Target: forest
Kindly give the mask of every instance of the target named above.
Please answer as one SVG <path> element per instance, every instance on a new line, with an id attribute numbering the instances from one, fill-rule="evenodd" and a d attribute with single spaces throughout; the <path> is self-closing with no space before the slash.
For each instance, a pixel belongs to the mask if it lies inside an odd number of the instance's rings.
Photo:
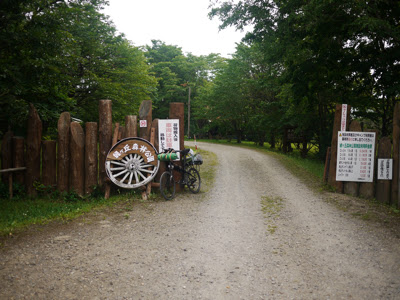
<path id="1" fill-rule="evenodd" d="M 215 52 L 202 57 L 183 52 L 179 45 L 169 45 L 159 40 L 153 40 L 151 44 L 137 47 L 122 34 L 102 11 L 107 4 L 107 0 L 1 0 L 0 5 L 0 137 L 10 128 L 17 134 L 23 135 L 29 103 L 34 103 L 43 121 L 44 135 L 49 139 L 55 138 L 58 118 L 61 112 L 69 111 L 73 117 L 83 122 L 98 121 L 98 99 L 113 99 L 113 120 L 123 123 L 125 114 L 138 114 L 139 104 L 144 100 L 153 100 L 153 118 L 168 118 L 169 102 L 190 102 L 190 137 L 235 139 L 239 144 L 243 139 L 280 148 L 283 131 L 288 128 L 308 143 L 302 145 L 304 154 L 311 149 L 323 158 L 331 140 L 334 111 L 337 103 L 346 103 L 352 106 L 352 118 L 361 121 L 364 127 L 378 130 L 380 136 L 391 136 L 393 108 L 400 97 L 400 2 L 396 0 L 359 1 L 355 0 L 284 0 L 211 1 L 209 17 L 220 19 L 221 30 L 230 26 L 240 30 L 248 26 L 252 29 L 238 45 L 231 58 L 226 58 Z"/>

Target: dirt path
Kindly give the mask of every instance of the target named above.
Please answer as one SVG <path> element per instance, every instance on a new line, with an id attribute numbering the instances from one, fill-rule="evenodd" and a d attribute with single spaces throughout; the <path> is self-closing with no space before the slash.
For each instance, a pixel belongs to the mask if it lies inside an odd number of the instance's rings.
<path id="1" fill-rule="evenodd" d="M 135 204 L 133 211 L 125 210 L 110 213 L 104 212 L 58 227 L 15 239 L 0 250 L 0 299 L 400 299 L 400 238 L 390 231 L 351 216 L 323 200 L 323 195 L 313 193 L 272 158 L 255 151 L 218 145 L 200 144 L 200 148 L 216 152 L 219 162 L 215 185 L 209 192 L 198 195 L 182 194 L 172 201 Z"/>

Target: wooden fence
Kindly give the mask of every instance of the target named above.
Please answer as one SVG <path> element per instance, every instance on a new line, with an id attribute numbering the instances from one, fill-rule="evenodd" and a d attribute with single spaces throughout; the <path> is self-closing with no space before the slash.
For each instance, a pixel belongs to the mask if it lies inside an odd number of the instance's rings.
<path id="1" fill-rule="evenodd" d="M 400 193 L 399 186 L 400 182 L 399 170 L 400 116 L 400 104 L 396 102 L 393 118 L 393 140 L 388 137 L 379 137 L 379 131 L 364 129 L 365 132 L 376 132 L 376 136 L 374 164 L 374 171 L 373 182 L 352 182 L 336 181 L 337 148 L 338 140 L 338 133 L 341 127 L 342 105 L 337 104 L 336 109 L 331 146 L 327 152 L 325 165 L 324 180 L 338 192 L 371 199 L 374 198 L 383 203 L 397 207 L 400 207 Z M 393 169 L 392 180 L 377 180 L 378 165 L 377 163 L 378 159 L 388 159 L 393 158 Z M 347 114 L 347 120 L 346 124 L 350 124 L 346 128 L 347 131 L 353 131 L 362 132 L 361 124 L 356 120 L 350 122 L 350 107 L 348 107 Z"/>
<path id="2" fill-rule="evenodd" d="M 62 192 L 68 192 L 73 191 L 82 196 L 90 194 L 95 186 L 100 186 L 105 192 L 105 197 L 109 197 L 111 184 L 107 176 L 105 168 L 105 160 L 109 150 L 119 139 L 130 137 L 139 137 L 149 140 L 153 127 L 153 132 L 158 133 L 158 119 L 152 120 L 152 104 L 150 100 L 143 101 L 139 110 L 139 120 L 146 120 L 146 126 L 140 126 L 138 131 L 138 116 L 125 116 L 125 126 L 112 122 L 112 100 L 99 100 L 99 125 L 95 122 L 87 122 L 84 129 L 79 122 L 72 122 L 70 112 L 63 112 L 60 116 L 57 127 L 58 133 L 57 141 L 42 141 L 42 123 L 35 107 L 31 104 L 27 124 L 27 138 L 14 136 L 11 130 L 3 136 L 1 153 L 2 167 L 0 171 L 3 182 L 8 182 L 10 189 L 10 197 L 12 197 L 12 183 L 16 182 L 25 185 L 27 194 L 31 196 L 37 195 L 35 185 L 40 184 L 53 187 Z M 179 119 L 181 124 L 180 133 L 180 145 L 183 150 L 184 136 L 184 103 L 170 103 L 170 118 Z M 166 169 L 162 163 L 159 169 L 159 173 Z M 154 144 L 158 150 L 158 139 L 154 138 Z M 146 197 L 149 190 L 145 190 L 143 196 Z"/>

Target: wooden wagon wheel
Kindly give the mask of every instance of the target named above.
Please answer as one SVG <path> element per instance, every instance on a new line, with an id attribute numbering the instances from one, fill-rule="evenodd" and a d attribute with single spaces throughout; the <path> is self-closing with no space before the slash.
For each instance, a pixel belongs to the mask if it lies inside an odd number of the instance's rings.
<path id="1" fill-rule="evenodd" d="M 159 167 L 159 163 L 156 150 L 152 144 L 146 140 L 139 138 L 128 138 L 120 141 L 112 147 L 107 156 L 106 161 L 106 171 L 108 176 L 113 183 L 120 187 L 132 189 L 143 186 L 150 182 L 157 174 Z"/>

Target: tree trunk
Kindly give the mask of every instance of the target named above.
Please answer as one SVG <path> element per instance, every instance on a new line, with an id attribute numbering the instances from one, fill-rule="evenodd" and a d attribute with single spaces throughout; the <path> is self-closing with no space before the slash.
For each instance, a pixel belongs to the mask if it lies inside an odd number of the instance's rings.
<path id="1" fill-rule="evenodd" d="M 101 186 L 104 186 L 105 190 L 105 197 L 108 198 L 110 194 L 110 183 L 107 176 L 105 168 L 105 163 L 108 152 L 112 146 L 112 100 L 100 100 L 99 103 L 99 147 L 100 151 L 99 156 L 99 182 Z"/>

